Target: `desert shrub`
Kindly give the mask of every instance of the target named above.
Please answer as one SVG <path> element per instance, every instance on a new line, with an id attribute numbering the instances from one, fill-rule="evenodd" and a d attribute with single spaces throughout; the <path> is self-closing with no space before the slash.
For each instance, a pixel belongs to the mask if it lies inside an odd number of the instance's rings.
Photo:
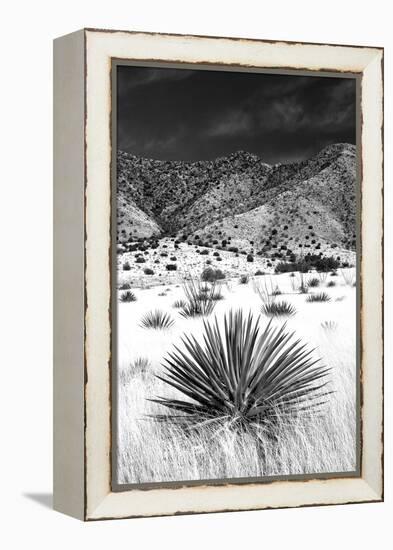
<path id="1" fill-rule="evenodd" d="M 212 313 L 215 307 L 215 301 L 213 297 L 216 291 L 216 282 L 211 283 L 211 286 L 206 290 L 204 285 L 199 281 L 195 281 L 191 279 L 183 282 L 183 288 L 186 298 L 186 305 L 181 308 L 180 314 L 184 317 L 193 317 L 209 315 Z"/>
<path id="2" fill-rule="evenodd" d="M 336 277 L 338 276 L 337 271 L 332 271 L 330 274 L 331 277 Z"/>
<path id="3" fill-rule="evenodd" d="M 165 252 L 163 252 L 159 254 L 161 255 L 159 256 L 163 257 L 167 257 L 169 255 Z"/>
<path id="4" fill-rule="evenodd" d="M 209 260 L 206 260 L 206 264 L 209 265 L 211 265 L 212 261 L 211 263 L 211 260 L 207 259 Z"/>
<path id="5" fill-rule="evenodd" d="M 214 252 L 213 254 L 214 255 L 212 256 L 219 257 L 219 253 L 218 252 Z"/>
<path id="6" fill-rule="evenodd" d="M 180 300 L 176 300 L 172 305 L 172 307 L 176 309 L 180 309 L 186 306 L 186 304 L 187 304 L 185 300 L 179 299 Z"/>
<path id="7" fill-rule="evenodd" d="M 320 283 L 319 279 L 315 277 L 312 278 L 307 281 L 307 283 L 308 287 L 315 288 L 313 287 L 318 287 Z"/>
<path id="8" fill-rule="evenodd" d="M 309 269 L 309 266 L 304 262 L 279 262 L 275 267 L 275 272 L 278 273 L 283 273 L 299 271 L 300 272 L 307 273 Z"/>
<path id="9" fill-rule="evenodd" d="M 161 262 L 157 259 L 155 260 L 154 261 L 155 264 L 159 264 Z"/>
<path id="10" fill-rule="evenodd" d="M 171 256 L 170 259 L 172 261 L 177 261 L 177 257 L 175 256 Z"/>
<path id="11" fill-rule="evenodd" d="M 309 294 L 307 297 L 306 301 L 309 303 L 324 302 L 330 302 L 331 300 L 330 296 L 326 293 L 325 292 L 321 292 L 319 293 Z"/>
<path id="12" fill-rule="evenodd" d="M 252 254 L 248 254 L 246 258 L 247 262 L 254 262 L 254 258 Z"/>
<path id="13" fill-rule="evenodd" d="M 124 283 L 118 288 L 121 290 L 129 290 L 131 287 L 132 286 L 128 283 Z"/>
<path id="14" fill-rule="evenodd" d="M 282 295 L 282 292 L 278 285 L 277 285 L 272 289 L 271 294 L 273 296 L 277 296 Z"/>
<path id="15" fill-rule="evenodd" d="M 131 270 L 131 267 L 129 262 L 127 261 L 125 262 L 124 262 L 122 267 L 124 271 L 128 271 Z"/>
<path id="16" fill-rule="evenodd" d="M 237 253 L 239 251 L 238 247 L 232 246 L 227 249 L 231 252 Z"/>
<path id="17" fill-rule="evenodd" d="M 225 279 L 225 275 L 220 269 L 216 269 L 209 267 L 210 268 L 205 268 L 202 273 L 201 276 L 202 281 L 207 282 L 216 282 L 214 281 Z"/>
<path id="18" fill-rule="evenodd" d="M 313 351 L 284 326 L 274 327 L 270 322 L 262 330 L 260 316 L 254 319 L 251 313 L 246 317 L 243 311 L 231 311 L 224 316 L 224 328 L 220 329 L 217 320 L 204 322 L 204 333 L 199 342 L 194 336 L 183 335 L 182 340 L 186 352 L 174 347 L 164 360 L 164 373 L 156 377 L 185 395 L 185 399 L 166 397 L 153 398 L 154 402 L 164 407 L 171 413 L 157 414 L 156 420 L 174 422 L 180 427 L 199 427 L 206 422 L 229 422 L 232 429 L 250 430 L 257 426 L 273 429 L 281 417 L 288 423 L 304 412 L 309 415 L 312 409 L 319 409 L 330 392 L 326 389 L 327 377 L 329 369 L 320 364 L 320 359 L 313 357 Z"/>
<path id="19" fill-rule="evenodd" d="M 144 328 L 158 329 L 162 330 L 169 329 L 175 323 L 171 316 L 167 313 L 163 312 L 159 310 L 155 310 L 147 313 L 141 318 L 140 326 Z"/>
<path id="20" fill-rule="evenodd" d="M 145 258 L 144 258 L 141 256 L 140 256 L 136 258 L 135 262 L 138 263 L 144 263 L 146 262 Z"/>
<path id="21" fill-rule="evenodd" d="M 150 268 L 145 268 L 144 270 L 144 274 L 147 275 L 154 275 L 154 271 Z"/>
<path id="22" fill-rule="evenodd" d="M 203 250 L 199 252 L 201 253 L 199 254 L 204 255 L 208 255 L 209 253 L 210 252 L 206 249 Z"/>
<path id="23" fill-rule="evenodd" d="M 314 262 L 314 266 L 317 271 L 321 271 L 328 272 L 332 270 L 336 269 L 339 267 L 340 263 L 339 261 L 331 257 L 321 258 L 320 257 Z"/>
<path id="24" fill-rule="evenodd" d="M 325 321 L 321 323 L 321 328 L 326 331 L 332 331 L 336 330 L 338 326 L 337 322 L 329 320 L 330 321 Z"/>
<path id="25" fill-rule="evenodd" d="M 216 256 L 216 261 L 222 261 L 222 259 L 219 255 L 217 258 Z"/>
<path id="26" fill-rule="evenodd" d="M 167 264 L 166 266 L 166 270 L 169 271 L 176 271 L 177 269 L 177 265 L 175 264 Z"/>
<path id="27" fill-rule="evenodd" d="M 262 313 L 267 316 L 274 317 L 284 316 L 288 317 L 289 316 L 293 316 L 296 312 L 296 310 L 292 304 L 283 300 L 284 301 L 271 301 L 273 302 L 263 304 L 261 308 Z"/>
<path id="28" fill-rule="evenodd" d="M 120 299 L 121 301 L 126 303 L 129 302 L 135 302 L 137 299 L 135 295 L 132 291 L 128 291 L 121 294 Z"/>
<path id="29" fill-rule="evenodd" d="M 335 281 L 330 281 L 327 283 L 327 287 L 335 287 L 336 285 Z"/>
<path id="30" fill-rule="evenodd" d="M 244 274 L 240 276 L 239 280 L 239 284 L 241 284 L 245 285 L 249 283 L 249 276 L 250 275 Z"/>
<path id="31" fill-rule="evenodd" d="M 261 276 L 266 274 L 262 271 L 261 270 L 257 270 L 255 273 L 255 276 Z"/>

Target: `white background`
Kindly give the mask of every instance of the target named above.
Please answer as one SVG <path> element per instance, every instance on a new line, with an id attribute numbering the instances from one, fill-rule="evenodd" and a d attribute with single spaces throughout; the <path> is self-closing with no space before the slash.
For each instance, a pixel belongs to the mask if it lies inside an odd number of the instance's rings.
<path id="1" fill-rule="evenodd" d="M 385 122 L 386 204 L 389 209 L 386 222 L 387 247 L 392 247 L 392 194 L 391 189 L 392 127 L 392 29 L 389 2 L 376 0 L 366 2 L 343 0 L 315 1 L 295 0 L 281 1 L 145 0 L 140 1 L 56 0 L 50 2 L 26 0 L 3 4 L 1 11 L 1 81 L 0 92 L 1 172 L 0 217 L 1 253 L 0 410 L 1 432 L 0 473 L 0 547 L 5 548 L 73 549 L 77 548 L 190 549 L 300 548 L 306 549 L 383 549 L 391 547 L 393 514 L 392 497 L 391 377 L 392 349 L 391 252 L 386 251 L 386 296 L 388 304 L 386 315 L 386 467 L 386 500 L 384 504 L 361 505 L 118 521 L 109 521 L 84 524 L 50 510 L 52 465 L 51 446 L 52 332 L 52 226 L 52 38 L 85 27 L 122 29 L 385 46 Z"/>

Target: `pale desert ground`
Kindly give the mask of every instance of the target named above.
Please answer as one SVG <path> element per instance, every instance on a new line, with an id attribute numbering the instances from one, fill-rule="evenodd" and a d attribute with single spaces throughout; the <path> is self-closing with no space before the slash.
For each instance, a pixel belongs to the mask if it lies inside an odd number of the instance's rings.
<path id="1" fill-rule="evenodd" d="M 159 396 L 176 396 L 176 391 L 154 376 L 163 372 L 163 359 L 174 345 L 180 345 L 183 333 L 192 334 L 200 341 L 203 330 L 203 318 L 183 318 L 173 305 L 176 300 L 185 298 L 180 277 L 200 275 L 203 264 L 200 257 L 182 263 L 178 271 L 169 273 L 161 269 L 152 277 L 142 275 L 145 264 L 124 272 L 120 267 L 130 255 L 124 254 L 119 256 L 118 286 L 129 283 L 137 301 L 125 303 L 118 300 L 118 434 L 117 449 L 118 483 L 140 483 L 268 476 L 275 475 L 353 471 L 356 466 L 356 294 L 354 268 L 338 270 L 336 275 L 311 273 L 305 275 L 306 280 L 320 276 L 319 287 L 309 289 L 308 294 L 300 294 L 294 287 L 301 279 L 297 272 L 293 278 L 289 273 L 277 275 L 267 268 L 267 260 L 260 258 L 247 265 L 244 258 L 234 258 L 220 251 L 223 260 L 219 265 L 215 262 L 212 267 L 223 269 L 227 276 L 220 286 L 224 298 L 217 302 L 213 313 L 208 319 L 216 317 L 220 323 L 225 312 L 232 308 L 260 315 L 260 324 L 265 325 L 269 320 L 261 311 L 262 302 L 255 287 L 262 284 L 271 289 L 278 287 L 282 294 L 275 300 L 286 300 L 296 308 L 296 314 L 287 318 L 274 318 L 273 322 L 280 325 L 284 323 L 309 345 L 326 366 L 331 367 L 330 386 L 333 391 L 322 414 L 281 427 L 274 442 L 267 440 L 255 440 L 248 434 L 240 434 L 224 428 L 218 435 L 208 431 L 190 436 L 173 424 L 160 423 L 148 416 L 167 412 L 162 407 L 147 400 Z M 158 309 L 169 314 L 175 322 L 168 330 L 141 328 L 140 321 L 145 313 Z M 327 292 L 331 300 L 323 303 L 309 303 L 305 300 L 309 294 Z M 251 276 L 246 284 L 240 284 L 239 276 L 247 271 Z M 259 269 L 267 273 L 261 276 L 252 276 Z M 327 286 L 333 280 L 336 286 Z M 125 291 L 119 289 L 119 298 Z"/>

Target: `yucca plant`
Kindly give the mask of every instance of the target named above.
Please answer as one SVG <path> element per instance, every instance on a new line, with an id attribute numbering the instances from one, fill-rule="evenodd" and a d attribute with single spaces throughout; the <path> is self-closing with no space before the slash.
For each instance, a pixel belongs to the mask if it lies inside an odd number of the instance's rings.
<path id="1" fill-rule="evenodd" d="M 308 303 L 325 302 L 330 302 L 331 298 L 328 294 L 324 292 L 319 292 L 321 293 L 316 293 L 308 295 L 306 300 Z"/>
<path id="2" fill-rule="evenodd" d="M 128 291 L 121 294 L 120 299 L 121 301 L 126 303 L 131 302 L 135 302 L 137 299 L 135 295 L 132 291 Z"/>
<path id="3" fill-rule="evenodd" d="M 163 312 L 159 310 L 155 310 L 147 313 L 141 318 L 140 326 L 144 328 L 161 329 L 159 330 L 169 329 L 175 323 L 171 316 L 167 313 Z"/>
<path id="4" fill-rule="evenodd" d="M 263 304 L 261 308 L 262 313 L 266 315 L 272 317 L 287 316 L 293 316 L 296 312 L 296 310 L 292 304 L 284 300 L 282 301 L 275 301 L 268 303 Z"/>
<path id="5" fill-rule="evenodd" d="M 216 292 L 216 283 L 212 282 L 206 292 L 205 289 L 205 285 L 199 281 L 195 281 L 193 278 L 188 280 L 184 281 L 183 288 L 186 298 L 186 305 L 182 307 L 179 313 L 184 317 L 193 317 L 210 315 L 213 311 L 216 304 L 213 298 Z"/>
<path id="6" fill-rule="evenodd" d="M 243 312 L 230 310 L 224 317 L 224 328 L 220 330 L 217 319 L 210 322 L 205 319 L 203 339 L 201 343 L 193 336 L 183 335 L 184 350 L 176 346 L 167 356 L 163 365 L 165 370 L 163 376 L 155 375 L 162 381 L 179 391 L 185 398 L 174 398 L 158 397 L 150 400 L 168 409 L 170 413 L 154 415 L 157 420 L 185 423 L 186 427 L 199 427 L 212 422 L 229 422 L 230 426 L 244 427 L 273 425 L 283 418 L 289 420 L 303 413 L 318 411 L 325 401 L 325 397 L 330 393 L 326 388 L 329 369 L 321 365 L 319 359 L 313 357 L 313 351 L 288 331 L 285 324 L 280 327 L 273 327 L 270 321 L 262 330 L 259 315 L 254 321 L 252 313 L 245 317 Z"/>

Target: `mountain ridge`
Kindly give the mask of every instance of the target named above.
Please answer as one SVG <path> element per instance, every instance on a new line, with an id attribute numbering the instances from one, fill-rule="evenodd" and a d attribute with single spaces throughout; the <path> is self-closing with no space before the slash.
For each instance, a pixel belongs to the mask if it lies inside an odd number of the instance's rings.
<path id="1" fill-rule="evenodd" d="M 268 255 L 284 255 L 279 250 L 300 254 L 306 249 L 314 252 L 337 246 L 350 250 L 355 249 L 355 218 L 356 148 L 353 144 L 337 143 L 326 147 L 309 159 L 293 163 L 269 165 L 256 155 L 245 151 L 238 151 L 210 161 L 167 161 L 141 158 L 122 151 L 118 152 L 117 174 L 118 194 L 118 242 L 124 244 L 139 238 L 156 238 L 170 235 L 212 242 L 233 241 L 244 247 L 247 240 Z M 253 235 L 253 239 L 246 239 L 245 233 Z M 318 216 L 324 221 L 318 222 Z"/>

